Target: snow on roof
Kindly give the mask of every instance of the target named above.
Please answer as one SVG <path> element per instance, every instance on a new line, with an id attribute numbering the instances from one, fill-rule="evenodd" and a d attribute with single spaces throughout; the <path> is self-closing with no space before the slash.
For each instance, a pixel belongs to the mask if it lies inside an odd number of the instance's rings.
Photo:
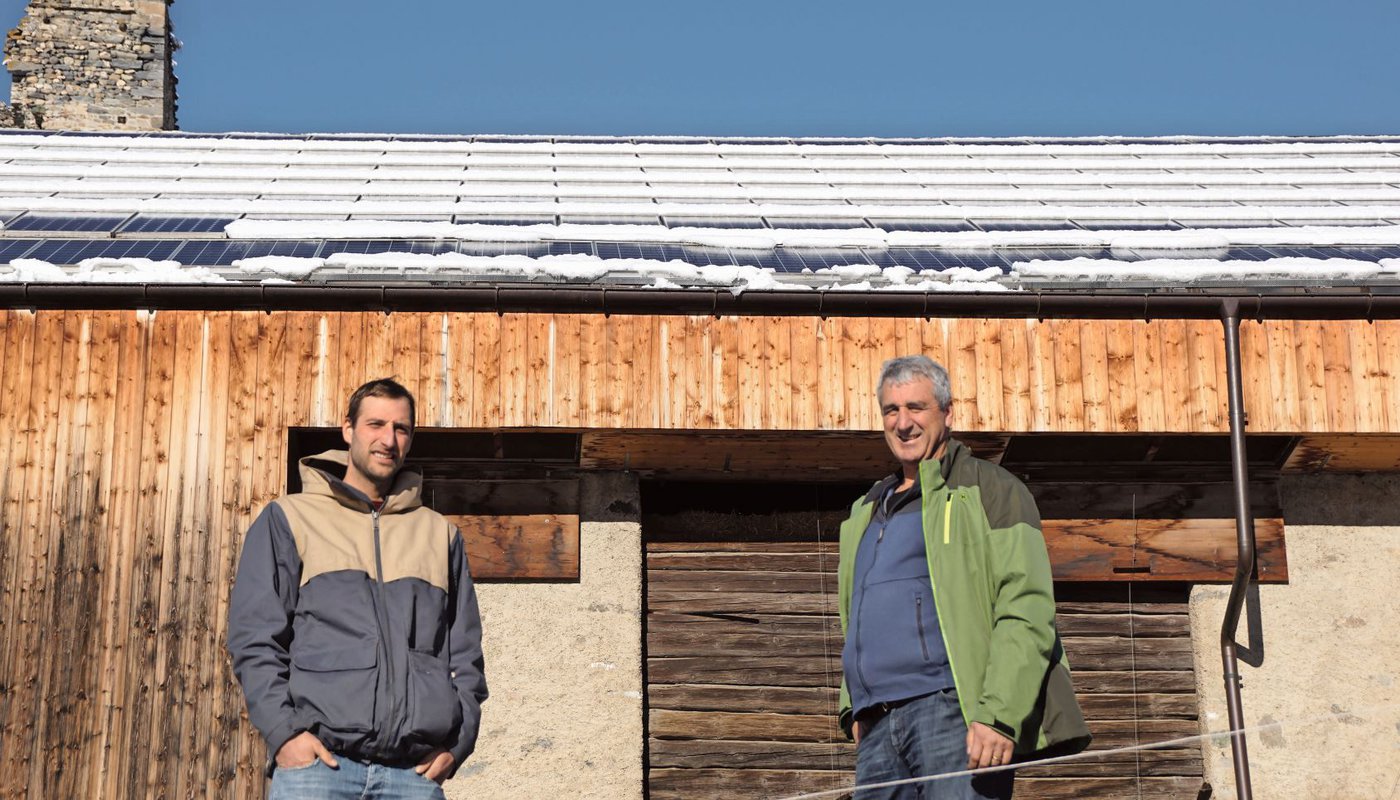
<path id="1" fill-rule="evenodd" d="M 778 139 L 210 134 L 88 134 L 0 131 L 0 280 L 356 280 L 618 282 L 662 286 L 726 286 L 745 291 L 781 287 L 992 290 L 1129 282 L 1185 287 L 1211 281 L 1271 285 L 1396 284 L 1400 239 L 1400 137 L 976 139 Z M 299 244 L 242 256 L 228 248 L 158 247 L 154 239 Z M 599 243 L 666 246 L 665 254 L 636 258 Z M 139 252 L 159 258 L 90 257 L 92 239 L 123 245 L 100 253 Z M 347 241 L 383 241 L 383 253 L 343 253 L 332 244 Z M 691 247 L 724 249 L 723 264 L 693 259 Z M 803 252 L 860 252 L 859 259 L 802 258 Z M 554 243 L 593 243 L 588 253 L 550 252 Z"/>

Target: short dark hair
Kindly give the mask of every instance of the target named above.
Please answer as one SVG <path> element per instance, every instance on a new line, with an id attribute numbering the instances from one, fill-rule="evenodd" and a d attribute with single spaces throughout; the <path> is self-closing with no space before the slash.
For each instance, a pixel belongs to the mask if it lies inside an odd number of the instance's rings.
<path id="1" fill-rule="evenodd" d="M 352 425 L 356 424 L 359 415 L 361 403 L 367 397 L 378 397 L 392 399 L 407 399 L 409 404 L 411 429 L 416 427 L 416 404 L 412 393 L 405 387 L 391 378 L 382 378 L 370 381 L 362 385 L 350 396 L 346 418 Z"/>

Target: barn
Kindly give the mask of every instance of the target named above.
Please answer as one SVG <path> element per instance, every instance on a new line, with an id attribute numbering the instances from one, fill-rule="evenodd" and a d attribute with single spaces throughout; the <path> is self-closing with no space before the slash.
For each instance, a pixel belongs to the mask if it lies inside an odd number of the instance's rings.
<path id="1" fill-rule="evenodd" d="M 1395 763 L 1334 774 L 1355 746 L 1390 748 L 1398 734 L 1394 573 L 1400 561 L 1400 138 L 880 140 L 289 135 L 7 131 L 0 134 L 0 465 L 0 795 L 8 797 L 262 797 L 263 747 L 247 720 L 222 645 L 227 599 L 243 531 L 263 503 L 298 486 L 296 459 L 336 445 L 345 396 L 365 379 L 393 374 L 418 395 L 420 428 L 409 462 L 425 474 L 429 503 L 459 522 L 481 587 L 491 698 L 477 756 L 448 787 L 448 797 L 769 798 L 850 786 L 853 752 L 834 722 L 841 638 L 835 615 L 836 527 L 852 499 L 892 467 L 880 436 L 873 383 L 884 358 L 921 351 L 952 372 L 957 436 L 1026 481 L 1038 500 L 1057 579 L 1059 623 L 1098 752 L 1228 730 L 1221 624 L 1237 614 L 1244 725 L 1280 725 L 1248 735 L 1252 780 L 1262 796 L 1368 795 L 1394 783 Z M 1018 798 L 1232 796 L 1235 791 L 1229 736 L 1022 770 Z M 1226 600 L 1241 562 L 1239 605 Z"/>

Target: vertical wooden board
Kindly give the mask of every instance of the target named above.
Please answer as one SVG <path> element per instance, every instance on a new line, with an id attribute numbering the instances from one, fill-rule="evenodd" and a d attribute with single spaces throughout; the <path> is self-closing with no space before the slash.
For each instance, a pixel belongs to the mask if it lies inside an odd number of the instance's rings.
<path id="1" fill-rule="evenodd" d="M 926 320 L 915 317 L 899 318 L 892 320 L 895 329 L 894 356 L 903 356 L 923 354 L 923 338 L 922 329 L 927 324 Z"/>
<path id="2" fill-rule="evenodd" d="M 476 314 L 453 312 L 446 315 L 447 332 L 446 357 L 448 375 L 447 379 L 448 407 L 444 413 L 444 425 L 450 427 L 469 427 L 474 417 L 474 367 L 476 356 L 474 326 Z"/>
<path id="3" fill-rule="evenodd" d="M 1055 430 L 1066 432 L 1077 432 L 1086 430 L 1083 384 L 1080 321 L 1072 319 L 1051 321 L 1054 358 L 1054 381 L 1056 397 Z"/>
<path id="4" fill-rule="evenodd" d="M 1009 432 L 1026 432 L 1032 430 L 1032 408 L 1030 392 L 1031 370 L 1026 319 L 1003 319 L 998 322 L 1000 329 L 999 341 L 1000 346 L 1002 381 L 1002 429 Z"/>
<path id="5" fill-rule="evenodd" d="M 842 377 L 840 388 L 843 393 L 846 412 L 845 428 L 853 430 L 866 430 L 875 428 L 875 408 L 877 404 L 874 394 L 875 377 L 871 370 L 870 320 L 865 318 L 841 318 L 840 323 L 841 358 L 839 365 Z"/>
<path id="6" fill-rule="evenodd" d="M 1328 385 L 1323 348 L 1323 323 L 1315 320 L 1298 320 L 1293 323 L 1294 337 L 1294 351 L 1297 355 L 1299 408 L 1303 430 L 1312 433 L 1332 431 L 1328 407 Z"/>
<path id="7" fill-rule="evenodd" d="M 792 428 L 796 430 L 817 430 L 822 424 L 824 403 L 822 398 L 821 337 L 825 335 L 822 320 L 810 317 L 795 317 L 791 318 L 772 318 L 769 323 L 782 325 L 787 333 L 778 335 L 787 337 L 791 361 L 789 368 L 791 413 Z"/>
<path id="8" fill-rule="evenodd" d="M 1356 425 L 1359 432 L 1374 433 L 1389 431 L 1389 418 L 1391 411 L 1382 398 L 1387 376 L 1382 369 L 1374 324 L 1361 320 L 1352 320 L 1345 323 L 1349 330 Z"/>
<path id="9" fill-rule="evenodd" d="M 181 611 L 191 606 L 193 555 L 186 552 L 196 491 L 192 483 L 197 467 L 198 426 L 204 355 L 204 329 L 202 316 L 196 312 L 172 312 L 178 314 L 173 382 L 170 401 L 172 412 L 168 460 L 160 477 L 165 486 L 153 521 L 159 543 L 161 571 L 156 612 L 157 625 L 164 635 L 157 637 L 154 662 L 154 705 L 148 741 L 160 752 L 172 755 L 182 750 L 191 697 L 183 662 L 185 644 L 195 635 L 190 621 Z M 168 781 L 177 796 L 184 776 L 173 757 L 171 763 L 159 762 L 148 776 L 148 793 L 157 794 Z M 282 394 L 280 371 L 271 392 Z M 285 321 L 285 316 L 276 313 L 274 317 Z"/>
<path id="10" fill-rule="evenodd" d="M 392 352 L 391 370 L 399 382 L 415 395 L 415 405 L 420 407 L 423 390 L 421 383 L 421 360 L 423 330 L 422 321 L 425 314 L 398 312 L 388 316 L 391 330 Z"/>
<path id="11" fill-rule="evenodd" d="M 741 399 L 740 392 L 740 346 L 737 317 L 725 316 L 711 320 L 711 358 L 713 394 L 715 413 L 714 427 L 718 429 L 733 429 L 739 427 Z"/>
<path id="12" fill-rule="evenodd" d="M 1080 324 L 1082 390 L 1084 399 L 1084 416 L 1085 430 L 1098 433 L 1112 431 L 1116 429 L 1110 406 L 1110 395 L 1114 388 L 1109 385 L 1108 352 L 1106 322 L 1101 320 L 1082 320 Z"/>
<path id="13" fill-rule="evenodd" d="M 337 374 L 339 365 L 338 348 L 339 314 L 335 312 L 323 312 L 315 315 L 314 364 L 315 375 L 312 384 L 313 399 L 310 404 L 311 412 L 310 425 L 325 427 L 338 425 L 342 413 Z"/>
<path id="14" fill-rule="evenodd" d="M 1133 366 L 1136 389 L 1137 417 L 1136 430 L 1142 432 L 1164 432 L 1170 429 L 1167 425 L 1165 379 L 1163 366 L 1165 333 L 1162 322 L 1146 321 L 1133 321 Z M 1171 405 L 1173 418 L 1179 419 L 1182 411 L 1180 405 Z"/>
<path id="15" fill-rule="evenodd" d="M 923 348 L 923 353 L 931 359 L 948 369 L 950 365 L 949 357 L 949 331 L 952 321 L 948 319 L 931 319 L 925 321 L 921 328 Z"/>
<path id="16" fill-rule="evenodd" d="M 92 321 L 90 311 L 68 311 L 63 314 L 63 359 L 60 364 L 57 446 L 47 501 L 49 508 L 39 545 L 43 569 L 35 577 L 35 616 L 28 618 L 44 630 L 63 631 L 61 640 L 51 641 L 37 652 L 39 711 L 33 733 L 45 764 L 57 763 L 62 757 L 78 755 L 89 732 L 83 729 L 83 704 L 71 700 L 91 695 L 92 687 L 70 665 L 89 662 L 96 608 L 91 596 L 94 575 L 90 570 L 95 542 L 91 531 L 84 531 L 85 499 L 89 493 L 88 398 L 92 375 Z M 74 796 L 80 770 L 43 770 L 30 787 L 41 788 L 45 796 Z"/>
<path id="17" fill-rule="evenodd" d="M 402 379 L 400 365 L 397 361 L 394 341 L 395 327 L 395 315 L 375 312 L 363 312 L 365 331 L 365 351 L 364 356 L 368 374 L 365 380 L 370 380 L 388 377 Z"/>
<path id="18" fill-rule="evenodd" d="M 530 391 L 529 380 L 527 314 L 510 313 L 500 316 L 500 358 L 501 370 L 500 389 L 501 407 L 498 425 L 508 427 L 520 427 L 528 424 L 527 397 Z"/>
<path id="19" fill-rule="evenodd" d="M 762 390 L 765 412 L 761 427 L 767 430 L 789 430 L 794 428 L 794 413 L 800 401 L 793 385 L 793 357 L 791 331 L 795 320 L 778 317 L 757 317 L 758 322 L 762 329 L 762 357 L 765 380 Z"/>
<path id="20" fill-rule="evenodd" d="M 286 395 L 285 403 L 290 424 L 300 426 L 313 425 L 317 401 L 316 394 L 316 366 L 319 359 L 319 315 L 313 312 L 285 312 L 287 318 L 286 329 L 286 358 L 282 366 L 283 370 L 279 390 Z M 211 335 L 227 334 L 227 323 L 222 323 L 219 329 L 210 328 Z M 409 391 L 415 391 L 412 384 L 408 384 Z"/>
<path id="21" fill-rule="evenodd" d="M 1270 321 L 1261 324 L 1267 338 L 1267 347 L 1270 357 L 1265 367 L 1269 370 L 1273 402 L 1273 429 L 1282 432 L 1298 432 L 1302 431 L 1299 401 L 1297 355 L 1294 345 L 1293 324 L 1289 321 Z"/>
<path id="22" fill-rule="evenodd" d="M 608 427 L 619 428 L 628 426 L 637 393 L 635 382 L 634 348 L 635 324 L 639 318 L 631 316 L 613 316 L 606 318 L 606 345 L 607 366 L 606 403 Z"/>
<path id="23" fill-rule="evenodd" d="M 262 502 L 255 492 L 259 428 L 259 348 L 265 316 L 257 312 L 235 314 L 232 321 L 229 373 L 229 394 L 228 449 L 232 457 L 229 467 L 231 484 L 230 497 L 233 503 L 230 527 L 231 545 L 221 556 L 225 573 L 235 574 L 245 532 Z M 236 766 L 225 797 L 245 797 L 264 791 L 262 768 L 265 748 L 260 737 L 243 716 L 244 701 L 238 688 L 226 687 L 231 720 L 221 720 L 222 727 L 230 732 L 232 752 L 230 756 Z M 339 405 L 349 395 L 340 393 Z M 335 416 L 339 419 L 345 413 L 342 408 Z"/>
<path id="24" fill-rule="evenodd" d="M 1267 332 L 1262 323 L 1251 320 L 1242 320 L 1240 327 L 1240 357 L 1244 408 L 1247 416 L 1247 430 L 1252 433 L 1263 433 L 1277 430 L 1273 412 L 1275 394 L 1272 389 L 1269 362 L 1270 357 Z M 1228 408 L 1228 383 L 1222 393 Z M 1225 374 L 1226 361 L 1221 360 L 1222 379 Z"/>
<path id="25" fill-rule="evenodd" d="M 620 424 L 639 429 L 655 429 L 661 427 L 665 405 L 663 401 L 664 368 L 660 362 L 660 323 L 657 317 L 649 315 L 629 317 L 627 328 L 629 332 L 633 374 L 633 387 L 631 404 L 625 410 Z M 630 343 L 624 340 L 623 347 Z"/>
<path id="26" fill-rule="evenodd" d="M 553 424 L 568 427 L 582 426 L 582 390 L 580 364 L 581 320 L 578 314 L 553 314 L 553 353 L 552 364 L 553 386 Z"/>
<path id="27" fill-rule="evenodd" d="M 0 403 L 0 423 L 9 434 L 0 438 L 0 463 L 6 466 L 0 473 L 0 580 L 6 591 L 0 591 L 0 620 L 21 620 L 18 604 L 21 593 L 17 590 L 27 558 L 27 536 L 24 523 L 24 486 L 34 468 L 30 460 L 35 447 L 33 441 L 37 433 L 32 414 L 36 406 L 34 360 L 37 314 L 31 311 L 10 310 L 3 313 L 4 331 L 5 368 L 0 374 L 0 389 L 13 402 Z M 0 796 L 19 797 L 24 795 L 28 774 L 22 766 L 28 758 L 27 748 L 16 745 L 0 750 Z M 18 700 L 20 685 L 7 691 L 6 701 L 0 704 L 0 731 L 24 731 L 30 727 Z M 16 683 L 26 665 L 17 659 L 16 646 L 0 647 L 0 675 L 9 683 Z"/>
<path id="28" fill-rule="evenodd" d="M 198 636 L 189 636 L 197 645 L 193 658 L 185 663 L 192 672 L 194 736 L 188 751 L 197 755 L 182 761 L 190 773 L 187 793 L 213 797 L 225 793 L 219 778 L 232 768 L 226 732 L 220 725 L 230 712 L 225 685 L 234 679 L 228 669 L 223 644 L 226 634 L 227 602 L 233 576 L 223 555 L 232 547 L 232 505 L 229 493 L 236 472 L 230 469 L 228 445 L 232 319 L 231 312 L 214 312 L 206 314 L 206 338 L 205 399 L 201 406 L 200 434 L 202 439 L 197 475 L 205 477 L 206 493 L 196 525 L 195 560 L 200 573 L 191 610 Z M 304 345 L 309 349 L 312 368 L 300 379 L 314 396 L 321 339 L 321 315 L 315 313 L 305 324 Z M 315 412 L 315 400 L 301 403 L 303 412 Z"/>
<path id="29" fill-rule="evenodd" d="M 146 328 L 141 320 L 142 312 L 120 312 L 109 335 L 115 339 L 113 395 L 109 407 L 111 430 L 108 440 L 112 455 L 107 497 L 109 547 L 103 571 L 106 578 L 103 600 L 101 659 L 92 666 L 99 674 L 98 707 L 99 736 L 94 743 L 98 756 L 89 762 L 93 767 L 88 786 L 88 797 L 116 797 L 130 752 L 124 700 L 136 675 L 124 645 L 130 635 L 130 614 L 136 544 L 141 536 L 137 529 L 140 469 L 143 455 L 146 406 L 143 387 L 146 376 Z"/>
<path id="30" fill-rule="evenodd" d="M 504 368 L 501 349 L 502 317 L 493 313 L 474 314 L 475 358 L 473 364 L 473 395 L 475 406 L 465 427 L 498 427 L 502 425 L 502 382 L 501 373 Z"/>
<path id="31" fill-rule="evenodd" d="M 1139 429 L 1138 422 L 1136 375 L 1134 367 L 1134 321 L 1116 320 L 1105 324 L 1105 343 L 1107 354 L 1107 388 L 1110 423 L 1110 430 L 1117 432 L 1132 432 Z"/>
<path id="32" fill-rule="evenodd" d="M 1223 329 L 1219 323 L 1206 320 L 1187 321 L 1187 347 L 1192 388 L 1191 402 L 1195 411 L 1192 417 L 1195 424 L 1192 430 L 1196 432 L 1213 432 L 1228 431 L 1228 400 L 1224 354 Z"/>
<path id="33" fill-rule="evenodd" d="M 977 350 L 979 330 L 979 320 L 960 318 L 951 321 L 949 328 L 948 351 L 948 361 L 944 362 L 949 372 L 954 406 L 954 425 L 960 430 L 986 430 L 982 426 L 983 415 L 980 409 L 977 362 Z M 1000 391 L 996 396 L 1000 402 Z"/>
<path id="34" fill-rule="evenodd" d="M 687 379 L 687 337 L 688 321 L 683 317 L 671 316 L 661 318 L 658 323 L 660 348 L 659 365 L 662 371 L 662 400 L 664 411 L 663 427 L 671 429 L 685 428 L 687 406 L 690 396 Z"/>
<path id="35" fill-rule="evenodd" d="M 1377 383 L 1377 400 L 1387 412 L 1387 432 L 1400 432 L 1400 320 L 1382 320 L 1375 323 L 1378 359 L 1380 370 Z"/>
<path id="36" fill-rule="evenodd" d="M 1193 367 L 1188 350 L 1187 340 L 1188 332 L 1185 320 L 1162 320 L 1157 323 L 1161 332 L 1161 380 L 1164 414 L 1164 422 L 1170 430 L 1182 432 L 1198 432 L 1203 419 L 1192 386 Z"/>
<path id="37" fill-rule="evenodd" d="M 1055 382 L 1054 355 L 1054 330 L 1050 322 L 1042 320 L 1026 320 L 1027 332 L 1028 386 L 1031 407 L 1031 431 L 1056 431 L 1056 411 L 1058 403 Z"/>
<path id="38" fill-rule="evenodd" d="M 739 411 L 737 427 L 747 430 L 763 430 L 766 426 L 768 389 L 764 354 L 765 340 L 764 317 L 740 317 L 735 320 L 738 328 L 738 361 Z"/>
<path id="39" fill-rule="evenodd" d="M 371 379 L 371 372 L 366 357 L 365 320 L 367 315 L 357 312 L 341 312 L 336 315 L 338 319 L 338 335 L 331 345 L 331 350 L 337 362 L 337 385 L 328 399 L 335 411 L 333 418 L 337 423 L 342 419 L 345 405 L 350 395 L 361 385 Z"/>
<path id="40" fill-rule="evenodd" d="M 816 331 L 818 398 L 818 410 L 817 427 L 824 430 L 838 430 L 847 428 L 846 394 L 843 344 L 842 340 L 843 330 L 840 319 L 835 318 L 822 318 L 818 323 Z"/>
<path id="41" fill-rule="evenodd" d="M 447 315 L 443 313 L 425 313 L 420 315 L 420 350 L 418 356 L 418 377 L 417 416 L 419 425 L 435 427 L 449 427 L 445 412 L 449 405 L 447 347 L 445 328 Z"/>
<path id="42" fill-rule="evenodd" d="M 61 462 L 61 444 L 68 432 L 63 429 L 63 373 L 69 373 L 64 359 L 73 357 L 63 311 L 37 312 L 29 422 L 34 438 L 29 445 L 25 485 L 21 496 L 22 514 L 17 580 L 7 588 L 17 594 L 13 619 L 28 620 L 31 625 L 43 626 L 47 618 L 43 609 L 48 587 L 45 576 L 51 569 L 48 541 L 52 528 L 54 471 Z M 43 676 L 47 662 L 39 646 L 42 636 L 20 636 L 11 646 L 4 648 L 6 673 L 27 676 L 12 687 L 6 701 L 11 710 L 10 724 L 28 734 L 4 755 L 4 773 L 23 775 L 29 786 L 43 786 L 48 775 L 45 759 L 46 732 L 44 722 Z"/>
<path id="43" fill-rule="evenodd" d="M 580 318 L 579 354 L 582 408 L 582 426 L 587 427 L 598 427 L 606 406 L 606 352 L 607 342 L 606 319 L 600 315 L 585 315 Z"/>
<path id="44" fill-rule="evenodd" d="M 861 428 L 872 429 L 883 429 L 883 422 L 878 403 L 878 386 L 885 362 L 904 354 L 899 345 L 900 334 L 905 330 L 905 320 L 881 317 L 870 319 L 869 342 L 869 376 L 866 389 L 865 421 Z"/>
<path id="45" fill-rule="evenodd" d="M 978 428 L 987 431 L 1005 430 L 1002 411 L 1004 404 L 1004 368 L 1002 362 L 1002 330 L 1001 321 L 996 319 L 980 318 L 976 321 L 976 364 L 978 411 Z"/>
<path id="46" fill-rule="evenodd" d="M 1321 324 L 1321 339 L 1324 373 L 1328 431 L 1339 433 L 1357 431 L 1357 414 L 1354 387 L 1349 325 L 1340 321 L 1326 321 Z"/>
<path id="47" fill-rule="evenodd" d="M 715 419 L 712 389 L 714 368 L 712 362 L 713 355 L 711 330 L 708 316 L 687 316 L 686 321 L 686 334 L 684 355 L 686 379 L 685 429 L 713 429 Z"/>
<path id="48" fill-rule="evenodd" d="M 524 424 L 546 426 L 554 424 L 556 389 L 555 360 L 552 356 L 555 343 L 552 337 L 553 317 L 549 314 L 537 313 L 524 315 L 521 321 L 525 342 L 524 394 L 522 404 Z"/>

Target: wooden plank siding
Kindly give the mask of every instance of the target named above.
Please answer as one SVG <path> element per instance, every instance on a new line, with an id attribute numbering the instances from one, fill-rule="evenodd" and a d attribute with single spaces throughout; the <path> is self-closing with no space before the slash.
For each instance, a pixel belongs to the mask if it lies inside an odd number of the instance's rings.
<path id="1" fill-rule="evenodd" d="M 248 726 L 223 648 L 224 614 L 243 533 L 257 511 L 286 487 L 289 429 L 338 425 L 347 393 L 367 379 L 396 374 L 419 396 L 419 426 L 493 430 L 505 427 L 597 430 L 865 431 L 879 425 L 872 388 L 881 360 L 917 348 L 955 367 L 955 426 L 974 435 L 1011 431 L 1221 433 L 1225 428 L 1218 325 L 1146 322 L 739 317 L 465 313 L 38 311 L 0 311 L 0 504 L 0 613 L 7 645 L 0 652 L 0 796 L 72 797 L 261 796 L 263 752 Z M 1375 435 L 1380 446 L 1352 449 L 1349 463 L 1397 466 L 1400 322 L 1367 323 L 1249 322 L 1244 368 L 1254 402 L 1275 404 L 1255 416 L 1251 431 L 1334 437 L 1332 447 L 1344 449 L 1356 434 Z M 764 614 L 829 611 L 820 592 L 800 592 L 772 600 Z M 1112 692 L 1122 676 L 1108 669 L 1093 684 Z M 1130 375 L 1133 394 L 1115 400 Z M 573 551 L 560 569 L 577 568 Z"/>
<path id="2" fill-rule="evenodd" d="M 647 544 L 647 602 L 648 790 L 653 800 L 763 797 L 843 788 L 853 783 L 855 749 L 836 726 L 842 637 L 835 607 L 837 550 L 834 536 L 799 542 L 756 541 L 750 536 L 699 536 L 687 529 L 680 542 L 654 538 L 643 523 Z M 1075 674 L 1076 690 L 1095 739 L 1091 751 L 1177 739 L 1199 733 L 1186 592 L 1181 583 L 1158 588 L 1061 584 L 1057 623 Z M 1189 800 L 1202 788 L 1201 748 L 1187 745 L 1123 756 L 1110 754 L 1061 765 L 1023 770 L 1017 779 L 1016 796 L 1026 798 L 1137 796 Z"/>

